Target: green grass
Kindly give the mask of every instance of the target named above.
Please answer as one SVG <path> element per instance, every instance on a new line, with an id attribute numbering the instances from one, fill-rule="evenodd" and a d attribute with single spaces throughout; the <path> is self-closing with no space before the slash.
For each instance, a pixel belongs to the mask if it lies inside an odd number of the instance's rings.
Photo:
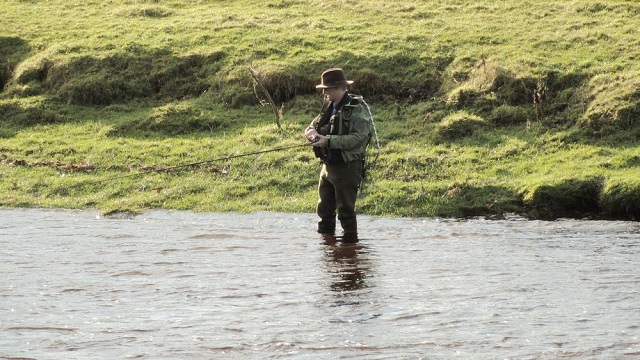
<path id="1" fill-rule="evenodd" d="M 363 94 L 374 111 L 384 151 L 362 194 L 358 210 L 369 214 L 403 216 L 500 216 L 513 212 L 536 218 L 579 217 L 640 218 L 640 187 L 637 177 L 640 155 L 640 43 L 640 5 L 634 1 L 425 1 L 421 2 L 356 0 L 186 1 L 74 1 L 0 0 L 0 4 L 8 15 L 0 25 L 0 205 L 75 208 L 94 207 L 105 211 L 138 211 L 149 208 L 193 209 L 199 211 L 313 211 L 318 164 L 307 147 L 221 161 L 197 167 L 137 176 L 68 188 L 73 185 L 165 167 L 274 148 L 303 142 L 302 132 L 321 105 L 314 88 L 324 68 L 341 66 L 355 82 L 352 92 Z M 283 113 L 283 128 L 277 128 L 270 108 L 259 105 L 248 69 L 253 53 L 253 67 Z"/>

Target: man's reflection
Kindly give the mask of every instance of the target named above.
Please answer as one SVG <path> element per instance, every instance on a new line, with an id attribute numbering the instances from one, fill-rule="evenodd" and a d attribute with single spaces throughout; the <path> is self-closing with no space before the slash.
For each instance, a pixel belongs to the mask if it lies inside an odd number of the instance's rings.
<path id="1" fill-rule="evenodd" d="M 367 287 L 366 279 L 370 270 L 370 263 L 366 256 L 369 251 L 367 247 L 357 242 L 350 242 L 340 241 L 332 236 L 324 236 L 325 254 L 327 261 L 327 271 L 332 277 L 331 290 L 341 292 L 352 292 Z"/>

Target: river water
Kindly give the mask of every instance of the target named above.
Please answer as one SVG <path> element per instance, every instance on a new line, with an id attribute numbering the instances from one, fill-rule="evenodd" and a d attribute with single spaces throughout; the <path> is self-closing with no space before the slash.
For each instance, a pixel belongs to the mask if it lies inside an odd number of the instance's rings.
<path id="1" fill-rule="evenodd" d="M 250 214 L 153 211 L 130 218 L 102 218 L 94 211 L 0 209 L 0 359 L 11 359 L 373 359 L 640 359 L 640 223 L 595 221 L 457 220 L 360 217 L 361 241 L 356 244 L 326 242 L 314 233 L 315 214 L 254 213 Z"/>

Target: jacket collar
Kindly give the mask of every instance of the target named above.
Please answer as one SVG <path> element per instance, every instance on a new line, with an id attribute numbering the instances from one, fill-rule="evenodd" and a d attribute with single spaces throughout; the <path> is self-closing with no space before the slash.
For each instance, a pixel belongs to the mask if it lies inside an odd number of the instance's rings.
<path id="1" fill-rule="evenodd" d="M 351 102 L 352 98 L 348 93 L 345 93 L 345 94 L 342 99 L 338 102 L 337 107 L 338 109 Z"/>

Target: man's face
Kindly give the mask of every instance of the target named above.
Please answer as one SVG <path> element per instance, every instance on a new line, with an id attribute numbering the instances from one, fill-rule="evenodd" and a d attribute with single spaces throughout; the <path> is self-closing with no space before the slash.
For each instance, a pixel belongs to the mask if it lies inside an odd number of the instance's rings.
<path id="1" fill-rule="evenodd" d="M 327 96 L 330 101 L 335 102 L 341 100 L 344 95 L 346 91 L 343 87 L 332 87 L 323 90 L 323 93 Z"/>

